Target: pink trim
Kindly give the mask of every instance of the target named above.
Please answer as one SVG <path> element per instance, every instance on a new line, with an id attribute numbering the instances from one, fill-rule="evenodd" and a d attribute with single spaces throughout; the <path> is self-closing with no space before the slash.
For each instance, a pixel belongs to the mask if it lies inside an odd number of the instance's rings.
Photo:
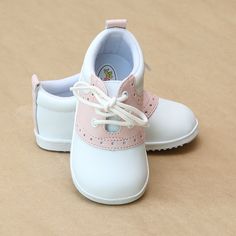
<path id="1" fill-rule="evenodd" d="M 143 94 L 144 95 L 143 98 L 143 106 L 142 110 L 147 117 L 148 118 L 150 118 L 153 113 L 156 109 L 158 105 L 159 101 L 159 98 L 155 95 L 151 94 L 150 92 L 144 91 Z"/>
<path id="2" fill-rule="evenodd" d="M 37 113 L 37 94 L 40 83 L 38 78 L 36 74 L 32 75 L 32 80 L 31 78 L 32 86 L 32 91 L 33 107 L 33 118 L 35 130 L 37 131 L 38 134 L 38 128 L 36 115 Z"/>
<path id="3" fill-rule="evenodd" d="M 126 29 L 127 21 L 126 19 L 112 19 L 110 20 L 106 20 L 105 25 L 105 29 L 114 28 L 114 27 Z"/>
<path id="4" fill-rule="evenodd" d="M 104 119 L 104 118 L 96 114 L 94 108 L 93 108 L 82 103 L 78 103 L 78 111 L 76 119 L 76 130 L 78 135 L 87 143 L 91 145 L 102 149 L 111 150 L 120 150 L 125 149 L 139 145 L 144 143 L 145 137 L 144 132 L 144 128 L 136 126 L 132 128 L 124 127 L 120 127 L 120 130 L 116 132 L 109 132 L 106 130 L 104 125 L 98 125 L 97 127 L 93 127 L 91 124 L 92 119 Z M 120 96 L 123 91 L 127 91 L 129 95 L 128 99 L 124 102 L 139 109 L 141 109 L 143 104 L 143 96 L 138 95 L 136 91 L 134 83 L 136 79 L 131 75 L 121 86 L 118 96 Z M 98 87 L 106 93 L 106 89 L 104 84 L 100 79 L 95 76 L 91 76 L 91 84 Z M 88 93 L 90 94 L 84 94 L 84 98 L 94 102 L 96 102 L 96 100 L 93 95 L 94 94 Z"/>
<path id="5" fill-rule="evenodd" d="M 38 78 L 37 75 L 33 74 L 32 77 L 31 81 L 32 79 L 32 87 L 34 91 L 35 89 L 40 83 Z"/>

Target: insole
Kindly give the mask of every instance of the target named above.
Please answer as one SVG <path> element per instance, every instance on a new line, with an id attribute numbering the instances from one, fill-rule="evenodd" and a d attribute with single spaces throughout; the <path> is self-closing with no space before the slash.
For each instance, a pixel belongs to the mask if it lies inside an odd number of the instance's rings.
<path id="1" fill-rule="evenodd" d="M 132 66 L 127 60 L 120 56 L 116 54 L 99 54 L 97 57 L 96 61 L 95 66 L 96 75 L 104 81 L 113 80 L 118 80 L 120 81 L 124 79 L 130 74 L 132 70 Z"/>

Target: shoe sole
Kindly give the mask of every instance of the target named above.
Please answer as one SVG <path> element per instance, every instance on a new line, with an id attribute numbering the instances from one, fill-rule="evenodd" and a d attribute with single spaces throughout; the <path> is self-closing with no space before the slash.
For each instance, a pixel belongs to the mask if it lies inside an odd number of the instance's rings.
<path id="1" fill-rule="evenodd" d="M 145 144 L 147 152 L 148 151 L 158 151 L 170 149 L 179 147 L 190 142 L 197 136 L 199 131 L 198 126 L 198 122 L 196 119 L 196 124 L 192 131 L 186 135 L 177 139 L 171 140 L 167 142 L 146 142 Z M 49 139 L 44 137 L 40 135 L 35 131 L 34 130 L 37 145 L 43 149 L 51 151 L 66 152 L 70 152 L 71 143 L 71 139 Z"/>

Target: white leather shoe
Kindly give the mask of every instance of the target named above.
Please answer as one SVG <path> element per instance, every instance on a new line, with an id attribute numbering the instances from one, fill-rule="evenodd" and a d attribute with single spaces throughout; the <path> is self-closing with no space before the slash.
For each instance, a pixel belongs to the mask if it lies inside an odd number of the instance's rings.
<path id="1" fill-rule="evenodd" d="M 152 151 L 159 150 L 164 150 L 178 147 L 190 142 L 197 136 L 198 132 L 198 122 L 193 112 L 186 106 L 180 103 L 165 99 L 159 98 L 158 106 L 155 111 L 149 118 L 149 127 L 146 128 L 146 138 L 145 142 L 147 151 L 152 150 Z"/>
<path id="2" fill-rule="evenodd" d="M 35 126 L 34 132 L 35 134 L 37 144 L 43 149 L 56 151 L 70 151 L 71 142 L 76 104 L 76 99 L 70 89 L 76 82 L 80 80 L 80 73 L 60 80 L 40 81 L 36 75 L 32 75 L 33 99 L 33 103 Z M 195 116 L 191 110 L 183 104 L 158 97 L 147 92 L 144 92 L 144 102 L 142 110 L 147 116 L 149 120 L 149 127 L 145 128 L 146 137 L 145 142 L 147 151 L 152 150 L 163 150 L 181 146 L 192 141 L 198 135 L 198 122 Z M 105 67 L 100 72 L 101 75 L 108 80 L 112 70 L 111 67 Z M 107 73 L 107 79 L 105 73 Z"/>
<path id="3" fill-rule="evenodd" d="M 136 200 L 142 196 L 148 183 L 149 171 L 148 163 L 144 141 L 145 141 L 145 133 L 144 128 L 148 123 L 148 119 L 145 114 L 141 111 L 143 107 L 143 83 L 144 65 L 142 53 L 138 43 L 132 34 L 125 29 L 126 25 L 126 21 L 122 20 L 112 20 L 107 22 L 107 28 L 99 34 L 92 42 L 86 53 L 82 68 L 80 81 L 76 82 L 72 90 L 78 102 L 76 110 L 70 157 L 70 163 L 72 178 L 75 185 L 79 192 L 90 200 L 100 203 L 113 205 L 130 203 Z"/>

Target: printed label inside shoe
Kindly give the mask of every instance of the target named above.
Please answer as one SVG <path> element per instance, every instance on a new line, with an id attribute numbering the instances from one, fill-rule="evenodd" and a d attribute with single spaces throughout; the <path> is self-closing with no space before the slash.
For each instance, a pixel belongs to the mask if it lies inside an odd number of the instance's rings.
<path id="1" fill-rule="evenodd" d="M 104 81 L 114 80 L 118 79 L 116 77 L 116 73 L 114 68 L 110 65 L 104 65 L 98 69 L 98 73 L 97 73 L 99 78 Z"/>

